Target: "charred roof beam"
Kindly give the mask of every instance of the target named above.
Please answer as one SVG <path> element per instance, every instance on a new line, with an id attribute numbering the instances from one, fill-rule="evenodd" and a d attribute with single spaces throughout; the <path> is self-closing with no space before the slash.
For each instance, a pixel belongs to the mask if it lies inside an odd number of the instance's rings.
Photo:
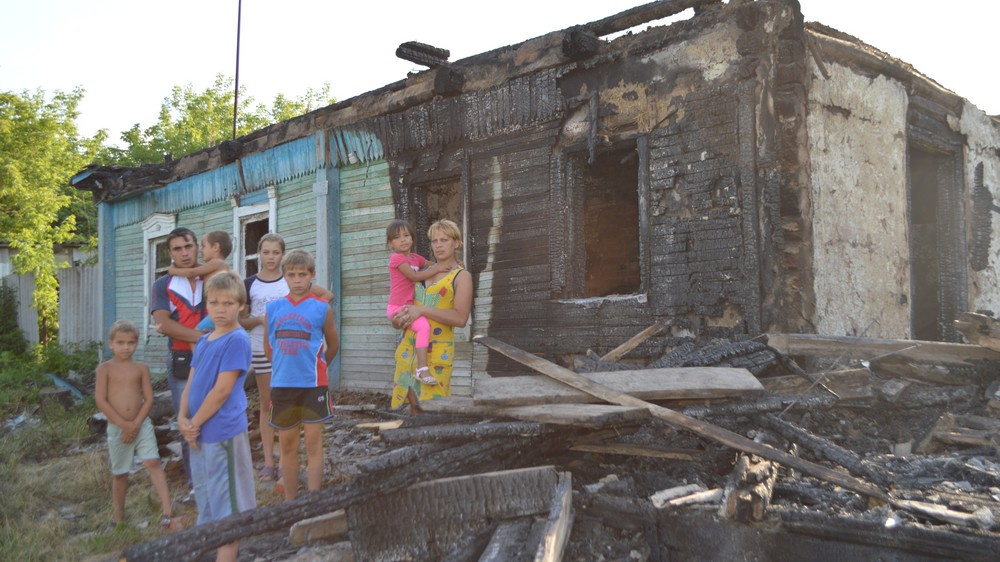
<path id="1" fill-rule="evenodd" d="M 669 17 L 680 13 L 689 8 L 697 9 L 707 5 L 721 4 L 720 0 L 661 0 L 640 6 L 624 11 L 612 16 L 583 25 L 582 28 L 600 37 L 626 30 L 648 22 Z"/>
<path id="2" fill-rule="evenodd" d="M 451 51 L 439 48 L 426 44 L 412 41 L 400 44 L 395 53 L 398 58 L 431 68 L 443 67 L 449 65 L 448 59 Z"/>

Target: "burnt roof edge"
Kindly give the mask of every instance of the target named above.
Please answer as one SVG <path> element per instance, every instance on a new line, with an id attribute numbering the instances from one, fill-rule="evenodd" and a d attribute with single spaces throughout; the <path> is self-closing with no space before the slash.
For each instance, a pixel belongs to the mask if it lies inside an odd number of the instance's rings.
<path id="1" fill-rule="evenodd" d="M 697 15 L 703 7 L 726 7 L 720 0 L 661 0 L 632 8 L 600 20 L 555 31 L 508 46 L 499 48 L 462 59 L 445 67 L 429 69 L 348 99 L 263 128 L 238 138 L 235 142 L 241 146 L 240 156 L 256 153 L 309 136 L 320 130 L 350 125 L 374 116 L 401 111 L 431 100 L 437 95 L 435 84 L 438 73 L 474 69 L 483 65 L 509 69 L 506 73 L 488 72 L 479 74 L 492 76 L 491 82 L 495 83 L 571 62 L 562 49 L 563 41 L 572 33 L 583 30 L 598 36 L 610 34 L 680 13 L 694 7 Z M 70 182 L 73 187 L 91 192 L 96 202 L 125 199 L 216 167 L 225 159 L 223 147 L 219 144 L 169 162 L 133 168 L 91 165 L 74 175 Z M 539 54 L 532 63 L 512 64 L 513 54 L 523 50 L 537 50 Z M 486 88 L 490 85 L 480 80 L 467 82 L 461 91 L 471 91 Z"/>
<path id="2" fill-rule="evenodd" d="M 946 88 L 931 78 L 919 72 L 911 65 L 852 36 L 817 22 L 807 22 L 805 26 L 806 32 L 810 34 L 823 54 L 839 62 L 852 63 L 888 76 L 908 86 L 911 92 L 921 95 L 943 106 L 957 116 L 961 116 L 966 100 L 960 95 Z"/>

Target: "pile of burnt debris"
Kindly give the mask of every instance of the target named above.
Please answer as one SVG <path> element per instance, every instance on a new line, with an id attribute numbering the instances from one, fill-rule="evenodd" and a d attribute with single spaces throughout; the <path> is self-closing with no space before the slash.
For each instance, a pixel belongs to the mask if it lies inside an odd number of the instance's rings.
<path id="1" fill-rule="evenodd" d="M 962 327 L 972 344 L 775 334 L 752 340 L 682 344 L 642 369 L 621 358 L 659 328 L 654 326 L 603 357 L 588 353 L 564 367 L 485 336 L 475 341 L 546 376 L 478 377 L 474 397 L 425 401 L 420 415 L 402 415 L 371 404 L 344 406 L 329 430 L 328 482 L 320 492 L 163 537 L 124 552 L 125 559 L 192 559 L 235 539 L 243 539 L 241 559 L 442 560 L 686 560 L 830 558 L 995 560 L 1000 548 L 1000 352 L 992 347 L 992 320 L 968 314 Z M 279 535 L 278 546 L 259 537 Z"/>

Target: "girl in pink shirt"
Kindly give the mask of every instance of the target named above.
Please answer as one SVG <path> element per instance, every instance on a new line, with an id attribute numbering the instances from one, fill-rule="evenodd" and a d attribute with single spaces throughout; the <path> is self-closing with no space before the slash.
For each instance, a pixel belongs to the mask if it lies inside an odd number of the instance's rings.
<path id="1" fill-rule="evenodd" d="M 419 254 L 411 253 L 414 242 L 412 227 L 405 220 L 395 219 L 386 228 L 387 244 L 393 252 L 389 259 L 390 281 L 390 289 L 387 316 L 391 320 L 395 312 L 404 306 L 414 304 L 414 283 L 426 280 L 441 272 L 446 271 L 435 263 L 424 269 L 429 262 Z M 430 337 L 430 325 L 424 317 L 418 317 L 410 327 L 416 334 L 417 369 L 414 376 L 422 383 L 433 386 L 439 384 L 427 368 L 427 356 Z"/>

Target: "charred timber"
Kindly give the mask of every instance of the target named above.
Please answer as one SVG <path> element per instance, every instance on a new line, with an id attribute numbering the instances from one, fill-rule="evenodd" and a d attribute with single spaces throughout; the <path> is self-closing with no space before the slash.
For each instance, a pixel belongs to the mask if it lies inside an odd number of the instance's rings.
<path id="1" fill-rule="evenodd" d="M 827 409 L 836 405 L 837 400 L 833 395 L 825 394 L 821 395 L 779 396 L 763 397 L 744 402 L 734 403 L 722 403 L 705 406 L 694 406 L 682 409 L 680 413 L 695 418 L 701 418 L 721 416 L 741 416 L 788 410 L 793 411 Z"/>
<path id="2" fill-rule="evenodd" d="M 396 56 L 401 59 L 432 68 L 449 65 L 448 60 L 450 55 L 450 51 L 419 42 L 407 42 L 399 45 L 396 51 Z"/>
<path id="3" fill-rule="evenodd" d="M 855 475 L 863 477 L 883 487 L 889 485 L 890 479 L 886 473 L 869 465 L 864 463 L 858 455 L 822 437 L 816 435 L 796 425 L 781 419 L 771 413 L 761 417 L 762 424 L 789 440 L 802 446 L 815 453 L 818 457 L 827 459 L 845 468 Z"/>
<path id="4" fill-rule="evenodd" d="M 336 485 L 320 491 L 307 493 L 287 502 L 243 512 L 219 521 L 170 534 L 126 550 L 121 557 L 125 560 L 158 560 L 171 561 L 197 558 L 199 554 L 249 536 L 287 528 L 295 522 L 339 510 L 380 495 L 396 491 L 417 482 L 467 473 L 487 464 L 495 468 L 496 460 L 511 457 L 524 448 L 538 448 L 545 440 L 519 439 L 497 439 L 472 442 L 456 447 L 419 448 L 421 452 L 434 451 L 419 458 L 420 462 L 398 463 L 384 463 L 385 469 L 347 483 Z"/>
<path id="5" fill-rule="evenodd" d="M 723 493 L 723 498 L 720 510 L 720 515 L 742 522 L 757 521 L 762 520 L 772 497 L 773 489 L 777 478 L 778 468 L 776 464 L 754 456 L 742 454 L 729 477 Z"/>
<path id="6" fill-rule="evenodd" d="M 581 27 L 599 37 L 619 32 L 659 19 L 670 17 L 690 8 L 697 9 L 707 5 L 720 4 L 719 0 L 667 0 L 665 1 L 653 2 L 624 11 L 612 16 L 586 24 Z"/>
<path id="7" fill-rule="evenodd" d="M 795 533 L 850 543 L 875 545 L 942 557 L 946 559 L 969 561 L 996 561 L 996 553 L 1000 551 L 1000 538 L 994 533 L 957 533 L 947 529 L 937 529 L 902 525 L 889 529 L 880 521 L 862 520 L 846 517 L 833 516 L 827 513 L 805 512 L 798 510 L 783 510 L 781 514 L 782 528 Z"/>
<path id="8" fill-rule="evenodd" d="M 596 55 L 600 50 L 601 40 L 591 32 L 583 29 L 571 29 L 564 37 L 562 44 L 562 51 L 565 56 L 571 60 L 585 59 Z"/>

